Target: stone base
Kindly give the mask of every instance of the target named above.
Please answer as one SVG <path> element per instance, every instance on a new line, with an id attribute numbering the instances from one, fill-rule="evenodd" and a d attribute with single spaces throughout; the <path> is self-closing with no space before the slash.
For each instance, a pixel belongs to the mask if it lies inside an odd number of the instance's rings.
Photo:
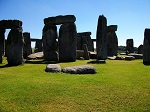
<path id="1" fill-rule="evenodd" d="M 143 61 L 143 64 L 146 65 L 150 65 L 150 61 Z"/>

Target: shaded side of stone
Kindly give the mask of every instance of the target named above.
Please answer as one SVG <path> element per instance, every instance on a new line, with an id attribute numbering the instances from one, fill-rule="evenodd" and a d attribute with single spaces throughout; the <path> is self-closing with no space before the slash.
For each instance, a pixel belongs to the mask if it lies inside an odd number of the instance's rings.
<path id="1" fill-rule="evenodd" d="M 23 52 L 23 56 L 26 60 L 28 56 L 32 53 L 31 42 L 30 37 L 30 33 L 29 32 L 25 32 L 23 33 L 24 41 Z"/>
<path id="2" fill-rule="evenodd" d="M 110 56 L 117 56 L 118 44 L 118 39 L 116 34 L 115 31 L 109 31 L 107 34 L 107 55 Z"/>
<path id="3" fill-rule="evenodd" d="M 92 66 L 84 65 L 80 66 L 67 67 L 63 69 L 62 68 L 62 72 L 66 73 L 75 74 L 95 74 L 96 73 L 96 69 Z"/>
<path id="4" fill-rule="evenodd" d="M 43 46 L 42 39 L 37 39 L 35 43 L 35 52 L 34 50 L 35 54 L 37 52 L 42 52 L 43 50 Z"/>
<path id="5" fill-rule="evenodd" d="M 4 43 L 5 39 L 5 29 L 0 29 L 0 63 L 2 63 L 2 58 L 4 54 L 4 45 L 5 41 Z"/>
<path id="6" fill-rule="evenodd" d="M 89 60 L 90 58 L 87 46 L 85 43 L 83 47 L 84 54 L 84 58 L 85 60 Z"/>
<path id="7" fill-rule="evenodd" d="M 61 26 L 59 32 L 59 36 L 58 40 L 59 42 L 59 61 L 70 62 L 76 61 L 76 49 L 77 37 L 76 39 L 77 35 L 76 27 L 75 23 L 66 23 L 62 25 Z"/>
<path id="8" fill-rule="evenodd" d="M 49 17 L 44 19 L 44 24 L 51 24 L 58 25 L 66 23 L 72 23 L 76 21 L 76 17 L 73 15 L 64 15 L 66 16 L 61 15 L 59 16 L 53 17 Z"/>
<path id="9" fill-rule="evenodd" d="M 133 39 L 127 39 L 126 42 L 126 54 L 133 53 L 134 51 L 134 46 Z"/>
<path id="10" fill-rule="evenodd" d="M 45 25 L 43 29 L 43 37 L 42 35 L 43 45 L 44 59 L 47 61 L 58 61 L 57 45 L 57 44 L 56 40 L 58 36 L 57 35 L 57 27 L 56 26 L 51 24 L 52 25 Z"/>
<path id="11" fill-rule="evenodd" d="M 22 64 L 23 62 L 23 45 L 24 41 L 23 38 L 22 29 L 11 29 L 8 35 L 6 49 L 6 51 L 7 55 L 6 53 L 8 64 L 13 66 Z"/>
<path id="12" fill-rule="evenodd" d="M 0 23 L 0 28 L 6 29 L 10 29 L 21 28 L 22 26 L 22 21 L 18 20 L 1 20 Z"/>
<path id="13" fill-rule="evenodd" d="M 91 34 L 91 32 L 79 32 L 78 31 L 77 36 L 90 36 Z"/>
<path id="14" fill-rule="evenodd" d="M 106 17 L 105 17 L 102 15 L 103 16 L 99 16 L 98 21 L 97 29 L 96 42 L 96 46 L 97 56 L 97 60 L 106 60 L 107 58 L 107 41 L 106 36 L 107 38 L 107 21 Z"/>
<path id="15" fill-rule="evenodd" d="M 143 45 L 140 45 L 138 48 L 138 54 L 143 54 Z"/>
<path id="16" fill-rule="evenodd" d="M 143 64 L 148 65 L 150 65 L 150 29 L 145 29 L 144 35 L 143 48 Z"/>

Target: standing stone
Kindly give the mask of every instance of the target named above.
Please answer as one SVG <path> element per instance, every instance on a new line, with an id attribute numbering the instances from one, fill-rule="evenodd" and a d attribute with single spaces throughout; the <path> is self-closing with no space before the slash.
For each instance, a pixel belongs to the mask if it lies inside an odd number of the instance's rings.
<path id="1" fill-rule="evenodd" d="M 34 50 L 35 54 L 37 52 L 42 52 L 43 50 L 43 48 L 42 39 L 37 39 L 35 43 L 35 52 Z"/>
<path id="2" fill-rule="evenodd" d="M 143 45 L 140 45 L 138 48 L 138 54 L 143 54 Z"/>
<path id="3" fill-rule="evenodd" d="M 9 65 L 19 65 L 23 63 L 23 45 L 24 41 L 23 38 L 22 29 L 20 28 L 21 29 L 17 28 L 19 29 L 11 29 L 8 35 L 6 49 L 7 60 Z"/>
<path id="4" fill-rule="evenodd" d="M 56 41 L 57 37 L 57 27 L 55 25 L 49 24 L 50 25 L 45 25 L 43 29 L 43 37 L 42 35 L 43 45 L 44 59 L 48 61 L 58 61 L 58 53 L 56 52 L 57 50 L 57 45 Z"/>
<path id="5" fill-rule="evenodd" d="M 145 29 L 144 36 L 143 49 L 143 64 L 146 65 L 150 65 L 150 29 Z"/>
<path id="6" fill-rule="evenodd" d="M 117 25 L 112 25 L 108 26 L 107 40 L 107 55 L 110 56 L 117 56 L 118 44 L 118 39 L 116 34 L 115 31 L 117 31 Z"/>
<path id="7" fill-rule="evenodd" d="M 62 61 L 71 62 L 76 61 L 76 44 L 77 38 L 76 40 L 77 34 L 76 27 L 75 23 L 66 23 L 62 25 L 61 26 L 59 32 L 59 40 L 58 38 L 59 44 L 59 60 Z"/>
<path id="8" fill-rule="evenodd" d="M 96 42 L 96 46 L 97 56 L 97 60 L 106 60 L 107 58 L 107 38 L 106 40 L 107 34 L 107 21 L 106 17 L 105 17 L 102 15 L 103 16 L 99 16 L 97 29 Z"/>
<path id="9" fill-rule="evenodd" d="M 5 34 L 5 29 L 0 29 L 0 63 L 2 63 L 2 58 L 4 54 L 4 48 Z"/>
<path id="10" fill-rule="evenodd" d="M 127 39 L 126 42 L 126 54 L 133 53 L 134 51 L 134 46 L 133 39 Z"/>
<path id="11" fill-rule="evenodd" d="M 82 50 L 82 36 L 78 36 L 77 34 L 77 50 Z"/>
<path id="12" fill-rule="evenodd" d="M 84 54 L 84 58 L 85 60 L 89 60 L 90 58 L 87 46 L 85 43 L 83 47 Z"/>
<path id="13" fill-rule="evenodd" d="M 31 46 L 30 33 L 29 32 L 25 32 L 23 33 L 24 41 L 23 52 L 23 56 L 26 60 L 27 58 L 32 52 Z"/>

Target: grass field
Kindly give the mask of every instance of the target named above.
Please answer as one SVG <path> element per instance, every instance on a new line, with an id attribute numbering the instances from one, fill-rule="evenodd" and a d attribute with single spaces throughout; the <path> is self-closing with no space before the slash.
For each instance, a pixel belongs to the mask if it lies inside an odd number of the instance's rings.
<path id="1" fill-rule="evenodd" d="M 88 64 L 96 67 L 97 73 L 93 75 L 74 75 L 62 73 L 46 73 L 45 71 L 46 65 L 39 61 L 35 61 L 31 63 L 26 63 L 23 65 L 14 67 L 10 67 L 4 66 L 7 64 L 5 59 L 1 65 L 0 63 L 0 112 L 75 112 L 79 111 L 84 112 L 107 112 L 111 111 L 118 112 L 150 112 L 150 66 L 146 66 L 142 64 L 142 60 L 127 61 L 121 60 L 122 61 L 112 60 L 106 60 L 106 64 Z M 86 65 L 88 61 L 83 60 L 79 60 L 71 63 L 60 63 L 62 68 L 70 66 L 79 65 Z"/>

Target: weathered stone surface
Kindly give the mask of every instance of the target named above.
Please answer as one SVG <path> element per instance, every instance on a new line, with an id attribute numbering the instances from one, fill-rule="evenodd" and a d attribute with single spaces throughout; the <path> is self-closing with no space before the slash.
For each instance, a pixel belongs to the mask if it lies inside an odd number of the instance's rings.
<path id="1" fill-rule="evenodd" d="M 77 37 L 76 39 L 77 35 L 76 27 L 75 23 L 66 23 L 62 25 L 61 26 L 59 32 L 59 39 L 58 37 L 59 45 L 59 61 L 64 61 L 69 62 L 76 61 L 76 49 Z"/>
<path id="2" fill-rule="evenodd" d="M 97 59 L 97 54 L 98 53 L 94 52 L 89 51 L 90 57 L 90 59 Z"/>
<path id="3" fill-rule="evenodd" d="M 150 65 L 150 29 L 145 29 L 144 35 L 143 48 L 143 64 L 148 65 Z"/>
<path id="4" fill-rule="evenodd" d="M 130 61 L 135 59 L 135 57 L 133 56 L 127 56 L 126 55 L 125 60 Z"/>
<path id="5" fill-rule="evenodd" d="M 62 15 L 54 17 L 49 17 L 44 19 L 44 24 L 51 24 L 58 25 L 66 23 L 72 23 L 76 21 L 76 17 L 73 15 L 67 15 L 63 16 Z"/>
<path id="6" fill-rule="evenodd" d="M 2 63 L 2 58 L 4 54 L 4 48 L 5 34 L 5 29 L 0 29 L 0 63 Z"/>
<path id="7" fill-rule="evenodd" d="M 98 64 L 105 64 L 107 62 L 104 60 L 94 60 L 87 63 Z"/>
<path id="8" fill-rule="evenodd" d="M 102 14 L 102 16 L 99 16 L 98 21 L 97 31 L 96 40 L 96 46 L 97 56 L 97 60 L 106 60 L 107 58 L 107 21 L 106 16 L 105 18 Z"/>
<path id="9" fill-rule="evenodd" d="M 140 45 L 138 48 L 138 54 L 143 54 L 143 45 Z"/>
<path id="10" fill-rule="evenodd" d="M 79 32 L 78 31 L 77 36 L 90 36 L 91 34 L 91 32 Z"/>
<path id="11" fill-rule="evenodd" d="M 81 65 L 83 66 L 79 66 L 67 67 L 63 69 L 62 68 L 62 72 L 66 73 L 75 74 L 95 74 L 96 73 L 96 69 L 92 66 L 86 65 Z"/>
<path id="12" fill-rule="evenodd" d="M 48 72 L 61 72 L 61 68 L 59 64 L 48 64 L 46 67 L 45 71 Z"/>
<path id="13" fill-rule="evenodd" d="M 80 32 L 82 33 L 77 33 L 77 50 L 83 50 L 83 45 L 86 44 L 88 48 L 88 51 L 94 51 L 94 45 L 90 35 L 91 35 L 91 32 Z"/>
<path id="14" fill-rule="evenodd" d="M 107 35 L 107 55 L 110 56 L 117 56 L 118 44 L 118 40 L 117 36 L 115 32 L 111 31 L 112 32 L 108 32 Z"/>
<path id="15" fill-rule="evenodd" d="M 122 56 L 111 56 L 113 57 L 108 57 L 108 59 L 113 60 L 124 60 L 126 58 Z"/>
<path id="16" fill-rule="evenodd" d="M 18 20 L 1 20 L 0 23 L 0 28 L 7 29 L 21 28 L 22 26 L 22 21 Z"/>
<path id="17" fill-rule="evenodd" d="M 30 59 L 28 60 L 33 59 L 43 59 L 44 57 L 43 52 L 38 52 L 36 53 L 30 54 L 27 59 Z"/>
<path id="18" fill-rule="evenodd" d="M 106 28 L 108 28 L 108 32 L 113 32 L 117 31 L 117 25 L 111 25 Z"/>
<path id="19" fill-rule="evenodd" d="M 133 39 L 127 39 L 126 42 L 126 54 L 133 53 L 134 51 L 134 46 Z"/>
<path id="20" fill-rule="evenodd" d="M 13 66 L 22 64 L 23 62 L 23 38 L 22 29 L 11 29 L 8 35 L 6 47 L 6 51 L 7 59 L 9 65 L 13 65 Z"/>
<path id="21" fill-rule="evenodd" d="M 84 51 L 82 50 L 76 50 L 76 59 L 80 59 L 84 57 Z"/>
<path id="22" fill-rule="evenodd" d="M 128 56 L 132 56 L 136 59 L 143 59 L 143 54 L 139 54 L 132 53 L 128 54 Z"/>
<path id="23" fill-rule="evenodd" d="M 84 54 L 84 58 L 85 60 L 89 60 L 90 58 L 87 46 L 85 43 L 83 47 Z"/>
<path id="24" fill-rule="evenodd" d="M 24 41 L 23 52 L 23 56 L 26 60 L 28 56 L 32 53 L 31 42 L 30 37 L 30 33 L 29 32 L 25 32 L 23 33 Z"/>
<path id="25" fill-rule="evenodd" d="M 42 52 L 43 50 L 43 46 L 42 39 L 37 39 L 35 43 L 35 52 L 34 50 L 35 54 L 37 52 Z"/>
<path id="26" fill-rule="evenodd" d="M 46 61 L 58 61 L 57 44 L 56 40 L 58 36 L 57 35 L 57 27 L 54 25 L 47 25 L 49 26 L 45 25 L 45 27 L 43 29 L 43 34 L 42 38 L 43 42 L 44 58 Z"/>

